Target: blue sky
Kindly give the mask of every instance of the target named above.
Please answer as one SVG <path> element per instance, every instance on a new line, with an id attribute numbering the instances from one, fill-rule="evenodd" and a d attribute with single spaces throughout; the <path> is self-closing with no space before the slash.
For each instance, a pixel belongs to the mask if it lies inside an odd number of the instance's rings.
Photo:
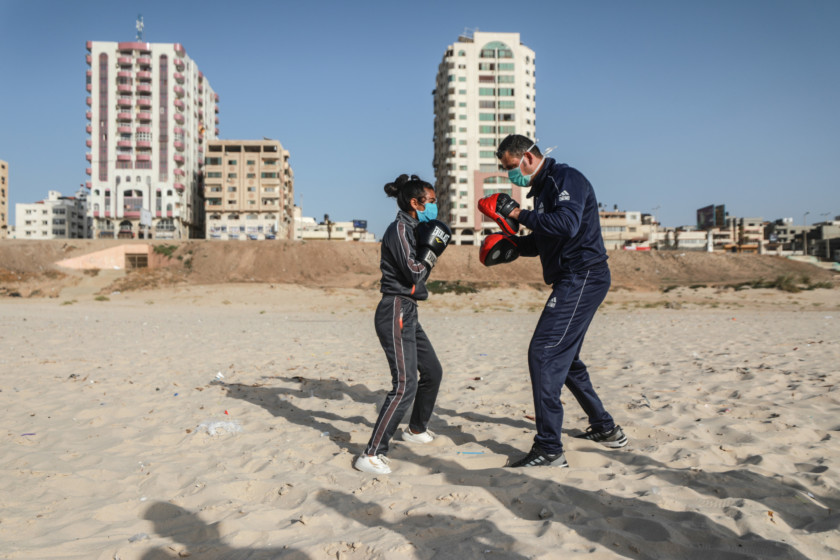
<path id="1" fill-rule="evenodd" d="M 248 1 L 231 6 L 230 2 L 0 0 L 0 159 L 10 162 L 10 204 L 41 200 L 51 188 L 70 195 L 85 179 L 85 41 L 132 41 L 137 13 L 144 15 L 146 42 L 181 42 L 220 96 L 220 137 L 229 139 L 276 138 L 289 150 L 296 179 L 295 198 L 305 215 L 336 220 L 365 219 L 378 238 L 393 218 L 397 207 L 381 187 L 402 172 L 416 173 L 433 183 L 433 79 L 446 48 L 466 29 L 519 32 L 523 42 L 537 53 L 537 134 L 543 146 L 559 146 L 552 156 L 581 170 L 592 181 L 600 202 L 624 210 L 653 211 L 664 225 L 694 224 L 697 207 L 724 203 L 731 215 L 771 219 L 789 217 L 810 223 L 840 215 L 840 4 L 836 0 L 589 1 L 513 2 L 479 1 L 352 2 Z"/>

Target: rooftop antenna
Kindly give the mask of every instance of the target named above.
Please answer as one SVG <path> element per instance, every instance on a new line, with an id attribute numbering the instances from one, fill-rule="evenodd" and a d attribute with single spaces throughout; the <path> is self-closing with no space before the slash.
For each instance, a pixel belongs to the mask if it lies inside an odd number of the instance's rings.
<path id="1" fill-rule="evenodd" d="M 138 14 L 138 17 L 136 21 L 137 39 L 138 43 L 143 41 L 143 30 L 144 26 L 142 14 Z"/>

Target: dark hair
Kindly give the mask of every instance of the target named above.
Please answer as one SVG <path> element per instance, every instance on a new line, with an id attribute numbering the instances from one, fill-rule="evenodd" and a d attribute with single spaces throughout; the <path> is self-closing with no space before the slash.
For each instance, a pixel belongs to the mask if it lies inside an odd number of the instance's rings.
<path id="1" fill-rule="evenodd" d="M 512 157 L 520 157 L 524 154 L 526 150 L 537 156 L 542 156 L 540 151 L 533 141 L 525 136 L 516 134 L 512 134 L 503 139 L 496 152 L 496 158 L 501 159 L 505 153 L 509 153 Z"/>
<path id="2" fill-rule="evenodd" d="M 422 180 L 416 175 L 411 175 L 403 174 L 396 178 L 394 182 L 388 183 L 384 186 L 384 190 L 387 196 L 396 198 L 399 208 L 406 212 L 411 212 L 412 208 L 410 203 L 411 199 L 424 199 L 426 189 L 434 190 L 433 186 L 427 182 Z"/>

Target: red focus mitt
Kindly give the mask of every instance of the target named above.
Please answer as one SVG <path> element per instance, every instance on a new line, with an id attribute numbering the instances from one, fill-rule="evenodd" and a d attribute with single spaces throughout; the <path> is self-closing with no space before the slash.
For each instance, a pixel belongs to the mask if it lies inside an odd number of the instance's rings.
<path id="1" fill-rule="evenodd" d="M 517 259 L 519 255 L 519 251 L 513 238 L 508 237 L 500 233 L 495 233 L 486 237 L 483 241 L 480 247 L 480 262 L 487 267 L 502 263 L 508 263 Z"/>
<path id="2" fill-rule="evenodd" d="M 519 230 L 519 224 L 517 220 L 508 217 L 512 210 L 519 207 L 519 204 L 508 195 L 504 193 L 497 193 L 484 197 L 478 201 L 478 207 L 481 212 L 488 217 L 494 220 L 507 235 L 516 235 Z"/>

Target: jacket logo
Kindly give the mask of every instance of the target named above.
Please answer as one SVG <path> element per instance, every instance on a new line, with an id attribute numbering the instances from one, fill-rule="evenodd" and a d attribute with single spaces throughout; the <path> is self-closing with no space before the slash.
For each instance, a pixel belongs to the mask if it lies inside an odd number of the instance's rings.
<path id="1" fill-rule="evenodd" d="M 539 214 L 543 214 L 545 211 L 544 207 L 544 203 L 542 201 L 538 203 L 537 212 Z"/>
<path id="2" fill-rule="evenodd" d="M 556 305 L 556 297 L 552 296 L 549 300 L 546 305 L 546 307 L 550 308 L 554 308 Z"/>
<path id="3" fill-rule="evenodd" d="M 563 190 L 558 196 L 558 202 L 569 201 L 570 197 L 569 193 L 565 190 Z"/>

